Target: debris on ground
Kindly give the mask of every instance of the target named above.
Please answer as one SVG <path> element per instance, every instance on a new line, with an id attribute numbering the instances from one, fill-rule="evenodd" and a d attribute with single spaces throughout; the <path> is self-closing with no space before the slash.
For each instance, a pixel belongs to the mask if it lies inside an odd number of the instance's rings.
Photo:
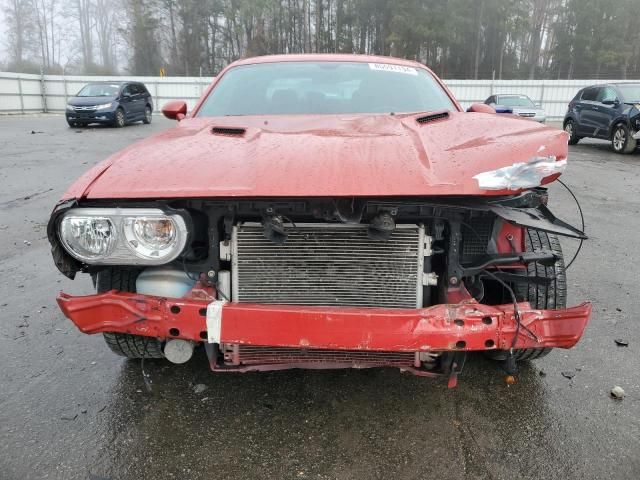
<path id="1" fill-rule="evenodd" d="M 575 375 L 575 371 L 562 371 L 561 374 L 564 377 L 568 379 L 572 379 Z"/>
<path id="2" fill-rule="evenodd" d="M 539 376 L 542 377 L 546 377 L 546 372 L 545 372 L 542 370 L 539 371 Z"/>
<path id="3" fill-rule="evenodd" d="M 194 387 L 194 392 L 197 394 L 203 393 L 207 388 L 207 386 L 203 384 L 196 384 Z"/>
<path id="4" fill-rule="evenodd" d="M 618 386 L 614 386 L 610 393 L 612 398 L 619 400 L 623 399 L 625 395 L 625 394 L 624 390 L 620 387 Z"/>
<path id="5" fill-rule="evenodd" d="M 618 307 L 616 307 L 616 311 L 621 312 L 622 312 L 622 309 Z"/>
<path id="6" fill-rule="evenodd" d="M 31 242 L 26 240 L 24 240 L 23 243 L 28 246 L 31 246 Z"/>
<path id="7" fill-rule="evenodd" d="M 614 339 L 614 343 L 615 341 L 616 345 L 626 347 L 629 345 L 628 341 L 623 339 Z"/>
<path id="8" fill-rule="evenodd" d="M 75 414 L 73 415 L 64 415 L 60 417 L 61 420 L 70 421 L 72 421 L 76 419 L 78 415 L 79 414 Z"/>

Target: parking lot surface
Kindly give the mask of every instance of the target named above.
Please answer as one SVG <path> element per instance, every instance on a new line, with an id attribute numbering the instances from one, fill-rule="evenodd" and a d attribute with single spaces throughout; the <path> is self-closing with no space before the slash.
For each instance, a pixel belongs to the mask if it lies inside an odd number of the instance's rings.
<path id="1" fill-rule="evenodd" d="M 427 479 L 640 479 L 640 309 L 638 286 L 640 274 L 640 154 L 615 156 L 606 142 L 584 141 L 570 150 L 570 166 L 563 178 L 581 200 L 590 239 L 568 274 L 569 305 L 589 299 L 594 305 L 594 315 L 582 341 L 573 350 L 558 350 L 519 371 L 517 385 L 506 386 L 500 367 L 479 356 L 471 356 L 455 390 L 448 390 L 444 382 L 402 374 L 396 369 L 318 371 L 287 371 L 256 374 L 212 375 L 202 353 L 184 366 L 147 362 L 143 365 L 152 380 L 151 393 L 145 387 L 139 361 L 127 361 L 110 353 L 100 336 L 83 335 L 58 311 L 54 298 L 60 289 L 76 294 L 91 293 L 91 279 L 83 275 L 70 282 L 53 267 L 45 230 L 50 211 L 63 191 L 78 175 L 109 154 L 173 124 L 157 117 L 152 125 L 136 125 L 122 129 L 100 128 L 68 129 L 62 116 L 34 116 L 0 118 L 0 338 L 0 479 L 236 479 Z M 558 184 L 551 187 L 551 208 L 560 217 L 579 226 L 579 218 L 571 197 Z M 628 396 L 619 402 L 609 397 L 612 386 L 620 385 Z M 562 244 L 569 259 L 577 244 L 569 239 Z M 613 339 L 627 340 L 628 347 L 617 346 Z"/>

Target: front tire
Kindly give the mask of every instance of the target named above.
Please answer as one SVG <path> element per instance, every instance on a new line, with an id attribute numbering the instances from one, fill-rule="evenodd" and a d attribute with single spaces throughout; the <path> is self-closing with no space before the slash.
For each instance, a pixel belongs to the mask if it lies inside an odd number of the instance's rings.
<path id="1" fill-rule="evenodd" d="M 524 284 L 514 285 L 514 292 L 518 301 L 528 301 L 534 309 L 561 309 L 566 308 L 567 285 L 566 280 L 566 270 L 561 246 L 557 235 L 532 229 L 524 230 L 525 238 L 525 251 L 530 252 L 538 252 L 542 250 L 550 251 L 559 258 L 554 265 L 546 266 L 536 262 L 529 264 L 524 272 L 529 277 L 541 277 L 549 280 L 548 285 Z M 553 348 L 532 348 L 528 349 L 514 349 L 514 356 L 516 361 L 528 361 L 544 357 L 551 352 Z M 508 352 L 504 350 L 486 351 L 487 356 L 495 360 L 506 360 Z"/>
<path id="2" fill-rule="evenodd" d="M 158 359 L 164 358 L 162 351 L 162 346 L 160 341 L 155 338 L 121 333 L 103 333 L 104 340 L 109 348 L 118 355 L 130 358 L 135 358 Z M 111 290 L 115 290 L 127 292 L 135 292 L 136 279 L 140 271 L 114 268 L 109 268 L 98 272 L 96 282 L 96 289 L 98 293 L 103 293 Z"/>
<path id="3" fill-rule="evenodd" d="M 143 121 L 143 124 L 151 124 L 152 120 L 152 111 L 150 107 L 146 105 L 145 109 Z"/>
<path id="4" fill-rule="evenodd" d="M 113 124 L 115 128 L 120 128 L 124 127 L 126 123 L 124 111 L 120 108 L 116 110 Z"/>
<path id="5" fill-rule="evenodd" d="M 573 145 L 577 144 L 581 139 L 577 134 L 577 130 L 575 122 L 572 120 L 567 120 L 564 125 L 564 130 L 569 136 L 568 144 Z"/>
<path id="6" fill-rule="evenodd" d="M 628 154 L 633 152 L 636 148 L 637 144 L 637 140 L 632 137 L 630 133 L 628 128 L 623 124 L 619 124 L 614 127 L 611 138 L 612 146 L 613 151 L 620 154 Z"/>

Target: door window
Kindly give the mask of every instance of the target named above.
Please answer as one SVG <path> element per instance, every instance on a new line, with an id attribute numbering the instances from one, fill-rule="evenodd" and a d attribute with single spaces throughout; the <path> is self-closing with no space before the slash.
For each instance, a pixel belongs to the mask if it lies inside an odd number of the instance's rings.
<path id="1" fill-rule="evenodd" d="M 610 87 L 605 87 L 601 89 L 597 99 L 598 102 L 603 103 L 606 101 L 613 101 L 617 100 L 617 95 L 614 89 Z"/>
<path id="2" fill-rule="evenodd" d="M 585 101 L 596 101 L 597 98 L 600 91 L 600 87 L 590 87 L 586 89 L 585 89 L 582 95 L 582 100 Z"/>

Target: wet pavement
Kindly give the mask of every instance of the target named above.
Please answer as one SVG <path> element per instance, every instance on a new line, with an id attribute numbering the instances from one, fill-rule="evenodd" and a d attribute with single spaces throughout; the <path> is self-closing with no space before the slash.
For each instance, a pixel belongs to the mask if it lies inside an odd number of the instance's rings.
<path id="1" fill-rule="evenodd" d="M 517 385 L 506 386 L 500 367 L 476 355 L 470 358 L 456 390 L 448 390 L 443 382 L 414 377 L 392 369 L 332 371 L 289 371 L 255 374 L 211 375 L 202 351 L 187 365 L 175 366 L 162 362 L 146 362 L 144 367 L 152 380 L 152 392 L 146 391 L 139 361 L 127 361 L 110 353 L 100 336 L 83 336 L 59 313 L 54 298 L 60 289 L 79 294 L 92 292 L 87 275 L 70 281 L 57 272 L 50 257 L 45 228 L 51 208 L 67 186 L 89 166 L 134 141 L 171 126 L 170 122 L 157 117 L 151 126 L 136 125 L 121 129 L 97 128 L 70 130 L 60 116 L 0 117 L 0 366 L 0 479 L 110 479 L 368 479 L 372 478 L 437 479 L 640 479 L 640 309 L 638 287 L 640 274 L 640 155 L 614 156 L 605 142 L 586 141 L 571 149 L 569 168 L 563 179 L 572 187 L 582 203 L 590 239 L 569 272 L 569 304 L 588 299 L 594 303 L 594 315 L 581 343 L 573 350 L 557 350 L 520 371 Z M 552 187 L 552 209 L 561 217 L 578 225 L 577 211 L 567 191 Z M 623 387 L 627 395 L 621 402 L 609 398 L 609 392 L 615 384 Z M 562 241 L 567 257 L 576 249 L 575 241 Z M 627 339 L 629 347 L 617 347 L 615 338 Z M 201 383 L 206 389 L 197 394 L 194 387 Z M 575 373 L 570 380 L 560 372 Z"/>

